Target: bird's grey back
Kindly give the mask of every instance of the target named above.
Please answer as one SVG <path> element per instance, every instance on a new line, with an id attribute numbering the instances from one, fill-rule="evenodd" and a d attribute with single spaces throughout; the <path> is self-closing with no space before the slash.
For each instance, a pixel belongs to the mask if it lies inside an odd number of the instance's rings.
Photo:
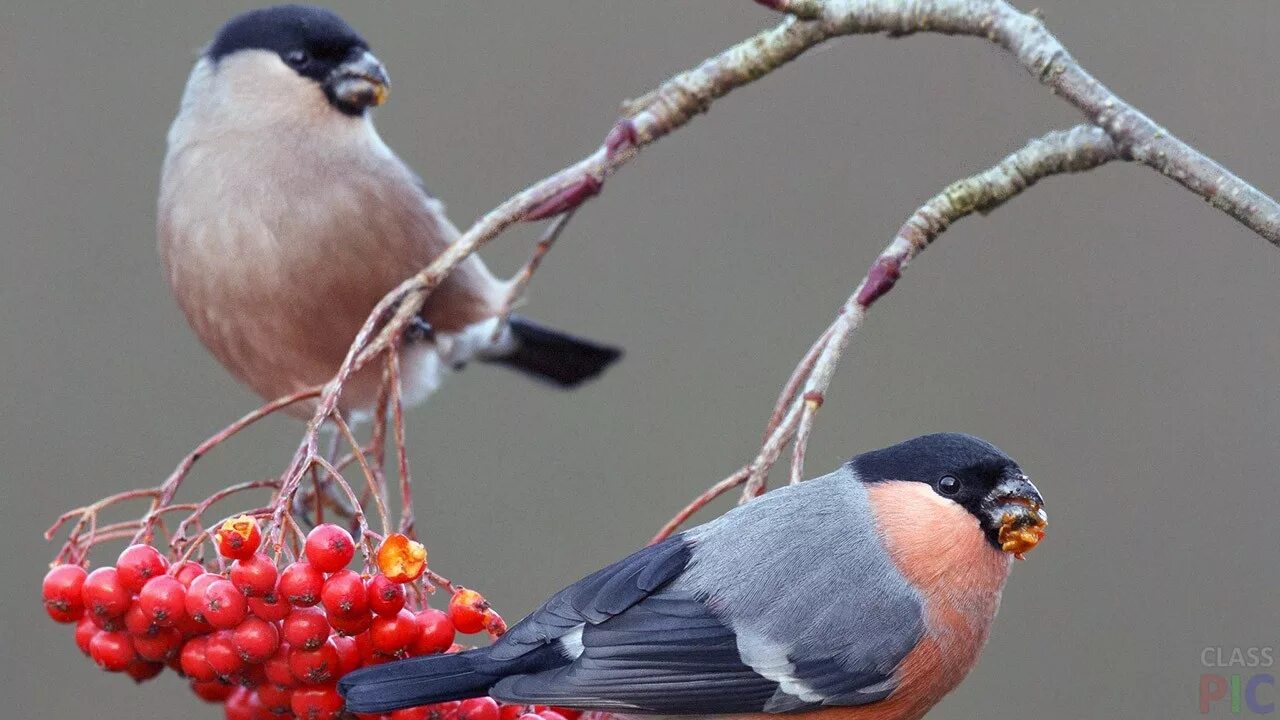
<path id="1" fill-rule="evenodd" d="M 739 634 L 739 644 L 757 642 L 762 653 L 783 651 L 793 664 L 806 658 L 832 658 L 848 673 L 882 677 L 890 675 L 923 632 L 923 600 L 893 564 L 880 537 L 866 488 L 847 466 L 825 476 L 774 491 L 688 533 L 695 547 L 690 565 L 671 588 L 711 597 L 707 604 Z"/>

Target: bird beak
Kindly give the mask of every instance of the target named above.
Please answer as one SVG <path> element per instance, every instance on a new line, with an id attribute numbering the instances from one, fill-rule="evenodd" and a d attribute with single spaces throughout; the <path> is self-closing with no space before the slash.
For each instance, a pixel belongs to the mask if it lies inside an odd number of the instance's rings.
<path id="1" fill-rule="evenodd" d="M 990 530 L 995 534 L 996 541 L 1002 550 L 1024 560 L 1025 554 L 1035 548 L 1044 537 L 1047 524 L 1047 515 L 1043 508 L 1043 499 L 1036 487 L 1021 473 L 1004 480 L 994 488 L 983 503 Z"/>
<path id="2" fill-rule="evenodd" d="M 355 111 L 361 111 L 369 107 L 382 105 L 389 97 L 389 79 L 385 67 L 370 51 L 363 51 L 360 55 L 338 66 L 329 77 L 326 83 L 330 94 L 337 102 Z"/>

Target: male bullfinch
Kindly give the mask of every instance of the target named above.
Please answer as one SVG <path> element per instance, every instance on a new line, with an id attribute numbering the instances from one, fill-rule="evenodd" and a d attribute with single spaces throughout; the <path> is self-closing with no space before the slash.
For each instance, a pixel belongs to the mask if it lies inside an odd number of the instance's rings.
<path id="1" fill-rule="evenodd" d="M 230 20 L 198 58 L 170 131 L 158 199 L 158 245 L 171 289 L 197 335 L 225 367 L 263 397 L 276 398 L 331 379 L 359 329 L 381 297 L 442 253 L 460 234 L 419 179 L 384 143 L 373 126 L 369 109 L 386 101 L 388 74 L 360 35 L 334 13 L 320 8 L 289 5 L 250 11 Z M 498 331 L 499 316 L 510 284 L 496 279 L 477 256 L 460 264 L 428 299 L 402 357 L 406 402 L 424 399 L 448 371 L 474 359 L 506 365 L 559 386 L 570 387 L 595 376 L 619 357 L 620 351 L 545 328 L 518 316 Z M 368 411 L 375 403 L 382 370 L 371 367 L 348 382 L 342 401 L 344 411 Z"/>
<path id="2" fill-rule="evenodd" d="M 778 713 L 830 713 L 827 718 L 858 720 L 907 720 L 921 717 L 970 672 L 986 640 L 1013 557 L 1029 551 L 1041 540 L 1046 522 L 1041 495 L 1011 458 L 989 443 L 965 434 L 931 434 L 858 456 L 826 476 L 773 491 L 714 520 L 646 548 L 563 589 L 489 647 L 445 655 L 426 656 L 357 670 L 338 684 L 350 711 L 372 713 L 487 694 L 504 701 L 641 714 L 758 718 Z"/>

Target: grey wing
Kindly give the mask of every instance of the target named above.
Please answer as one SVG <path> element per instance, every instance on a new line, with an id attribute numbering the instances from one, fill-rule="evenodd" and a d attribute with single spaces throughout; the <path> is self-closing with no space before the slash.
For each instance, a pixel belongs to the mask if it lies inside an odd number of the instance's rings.
<path id="1" fill-rule="evenodd" d="M 720 712 L 761 709 L 777 691 L 777 685 L 741 662 L 734 633 L 700 599 L 669 587 L 689 565 L 692 547 L 686 537 L 679 535 L 640 551 L 569 586 L 515 626 L 489 649 L 489 661 L 522 668 L 525 673 L 506 676 L 489 691 L 493 696 L 511 702 L 663 712 Z M 545 648 L 556 644 L 563 650 L 559 659 L 550 659 Z"/>
<path id="2" fill-rule="evenodd" d="M 567 636 L 574 636 L 583 625 L 603 622 L 621 613 L 671 582 L 688 566 L 691 548 L 688 540 L 680 534 L 647 547 L 568 586 L 510 629 L 490 650 L 490 658 L 499 662 L 514 660 L 546 645 L 562 641 Z"/>
<path id="3" fill-rule="evenodd" d="M 750 632 L 739 633 L 713 612 L 707 600 L 670 587 L 649 596 L 619 614 L 598 623 L 582 624 L 577 656 L 556 668 L 506 677 L 491 688 L 491 695 L 507 702 L 621 710 L 665 714 L 712 714 L 798 711 L 830 705 L 858 705 L 881 700 L 893 690 L 893 672 L 902 657 L 847 657 L 843 638 L 836 636 L 828 649 L 794 647 Z"/>
<path id="4" fill-rule="evenodd" d="M 741 662 L 734 632 L 708 611 L 705 602 L 677 591 L 662 591 L 599 623 L 585 623 L 580 634 L 581 652 L 570 662 L 552 670 L 506 677 L 491 688 L 491 695 L 508 702 L 674 714 L 710 714 L 759 711 L 767 705 L 779 686 Z"/>
<path id="5" fill-rule="evenodd" d="M 924 630 L 920 597 L 866 547 L 849 546 L 844 553 L 796 552 L 796 541 L 814 521 L 788 511 L 787 502 L 829 501 L 826 507 L 848 519 L 847 498 L 796 498 L 789 488 L 771 494 L 681 538 L 678 553 L 661 543 L 569 587 L 500 641 L 527 648 L 557 640 L 562 646 L 565 661 L 505 677 L 490 690 L 494 697 L 511 702 L 669 714 L 710 714 L 795 711 L 831 705 L 859 705 L 883 699 L 894 690 L 894 672 Z M 771 527 L 789 537 L 757 537 L 754 528 Z M 833 520 L 821 511 L 814 515 L 821 526 Z M 827 548 L 834 539 L 818 535 L 812 538 Z M 850 530 L 832 525 L 849 540 Z"/>

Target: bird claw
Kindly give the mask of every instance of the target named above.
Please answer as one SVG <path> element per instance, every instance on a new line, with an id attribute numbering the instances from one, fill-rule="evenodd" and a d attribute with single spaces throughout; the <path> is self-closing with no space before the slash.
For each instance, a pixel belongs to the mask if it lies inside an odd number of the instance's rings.
<path id="1" fill-rule="evenodd" d="M 414 317 L 404 331 L 404 340 L 408 343 L 435 342 L 435 331 L 432 325 L 420 317 Z"/>

